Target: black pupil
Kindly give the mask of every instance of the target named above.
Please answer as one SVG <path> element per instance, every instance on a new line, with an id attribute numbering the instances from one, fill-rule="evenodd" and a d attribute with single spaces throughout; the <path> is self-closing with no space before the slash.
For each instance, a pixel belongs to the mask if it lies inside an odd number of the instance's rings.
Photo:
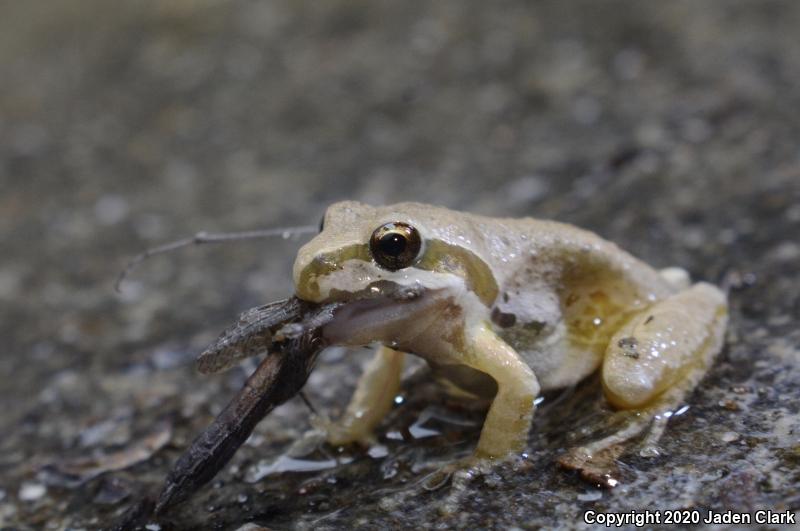
<path id="1" fill-rule="evenodd" d="M 407 242 L 405 237 L 397 233 L 388 233 L 380 238 L 380 248 L 382 252 L 390 256 L 398 256 L 404 252 Z"/>

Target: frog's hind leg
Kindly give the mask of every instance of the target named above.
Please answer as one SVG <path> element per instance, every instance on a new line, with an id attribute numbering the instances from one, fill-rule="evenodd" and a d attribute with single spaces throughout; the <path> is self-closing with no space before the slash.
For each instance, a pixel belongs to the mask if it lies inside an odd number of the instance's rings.
<path id="1" fill-rule="evenodd" d="M 346 410 L 341 418 L 324 426 L 328 443 L 337 446 L 356 442 L 366 443 L 372 438 L 374 429 L 391 409 L 394 398 L 399 392 L 404 358 L 404 353 L 381 345 L 376 350 L 374 356 L 359 379 L 356 389 Z"/>
<path id="2" fill-rule="evenodd" d="M 620 411 L 615 414 L 616 420 L 621 420 L 619 429 L 611 435 L 570 451 L 558 461 L 565 467 L 580 470 L 586 478 L 599 483 L 614 484 L 605 471 L 625 449 L 623 443 L 640 435 L 650 428 L 645 444 L 652 448 L 658 440 L 672 411 L 680 406 L 686 395 L 697 385 L 722 347 L 727 320 L 727 301 L 724 293 L 710 284 L 698 283 L 659 302 L 628 319 L 612 337 L 604 357 L 602 372 L 603 391 L 610 404 Z"/>

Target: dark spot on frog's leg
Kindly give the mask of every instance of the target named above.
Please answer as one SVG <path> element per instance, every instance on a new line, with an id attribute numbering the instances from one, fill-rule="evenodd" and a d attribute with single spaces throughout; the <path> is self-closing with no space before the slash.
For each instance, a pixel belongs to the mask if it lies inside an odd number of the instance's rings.
<path id="1" fill-rule="evenodd" d="M 581 298 L 576 294 L 575 293 L 571 293 L 565 298 L 564 303 L 565 308 L 566 307 L 570 307 Z"/>
<path id="2" fill-rule="evenodd" d="M 639 359 L 639 353 L 637 352 L 638 342 L 635 337 L 625 337 L 618 340 L 618 345 L 623 351 L 624 355 L 635 359 Z"/>
<path id="3" fill-rule="evenodd" d="M 509 300 L 509 296 L 507 292 L 503 292 L 503 301 L 507 303 Z"/>
<path id="4" fill-rule="evenodd" d="M 499 310 L 496 306 L 492 311 L 491 316 L 492 321 L 498 326 L 502 328 L 508 328 L 513 326 L 516 322 L 516 315 L 512 313 L 505 313 Z"/>
<path id="5" fill-rule="evenodd" d="M 651 315 L 645 320 L 644 325 L 646 325 L 653 321 L 655 316 Z"/>

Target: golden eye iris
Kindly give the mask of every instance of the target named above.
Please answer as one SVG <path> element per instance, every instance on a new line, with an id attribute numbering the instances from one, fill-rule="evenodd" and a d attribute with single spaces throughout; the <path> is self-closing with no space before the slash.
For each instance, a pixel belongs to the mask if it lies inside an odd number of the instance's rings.
<path id="1" fill-rule="evenodd" d="M 412 226 L 402 222 L 391 222 L 378 227 L 373 233 L 370 240 L 370 251 L 378 265 L 387 270 L 394 271 L 408 267 L 413 263 L 419 254 L 422 242 L 418 231 Z"/>

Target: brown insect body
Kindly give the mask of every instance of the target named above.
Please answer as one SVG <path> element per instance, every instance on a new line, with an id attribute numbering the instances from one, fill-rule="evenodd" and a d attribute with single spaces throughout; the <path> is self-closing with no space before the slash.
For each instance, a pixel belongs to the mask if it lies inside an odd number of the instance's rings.
<path id="1" fill-rule="evenodd" d="M 201 372 L 213 372 L 227 368 L 244 357 L 270 351 L 253 374 L 249 377 L 244 386 L 207 428 L 193 442 L 175 464 L 166 479 L 155 506 L 155 513 L 161 513 L 187 498 L 216 475 L 248 438 L 259 421 L 276 407 L 293 397 L 302 388 L 314 366 L 317 356 L 326 345 L 320 332 L 323 325 L 331 319 L 338 304 L 312 305 L 293 297 L 250 310 L 241 315 L 237 324 L 226 330 L 198 359 Z M 292 327 L 292 334 L 282 333 L 281 328 Z"/>

